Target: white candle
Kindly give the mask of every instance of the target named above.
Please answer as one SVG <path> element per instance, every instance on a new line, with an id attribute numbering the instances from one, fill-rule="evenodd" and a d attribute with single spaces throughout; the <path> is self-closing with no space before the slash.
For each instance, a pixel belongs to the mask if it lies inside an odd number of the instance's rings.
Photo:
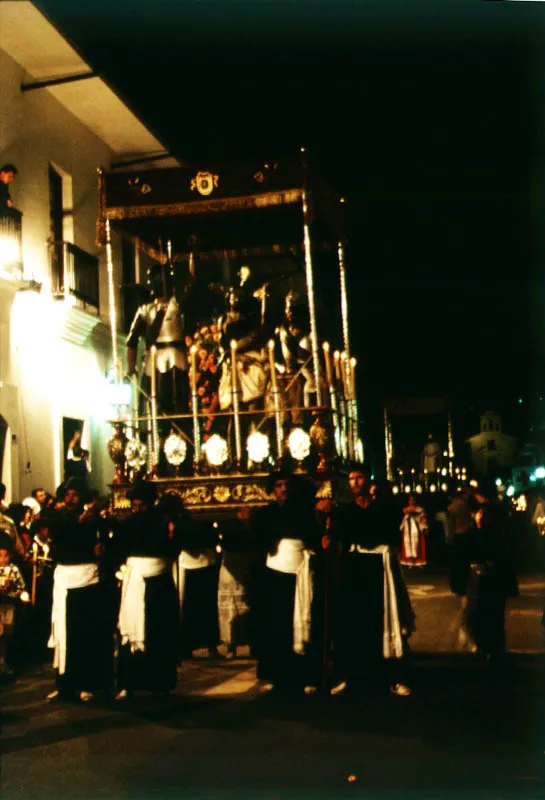
<path id="1" fill-rule="evenodd" d="M 150 368 L 151 390 L 151 396 L 154 397 L 156 396 L 156 383 L 157 379 L 156 374 L 156 346 L 152 345 L 150 349 Z"/>
<path id="2" fill-rule="evenodd" d="M 331 389 L 333 384 L 332 381 L 332 372 L 330 354 L 330 346 L 328 342 L 324 342 L 323 345 L 324 357 L 326 372 L 326 377 L 329 389 Z"/>
<path id="3" fill-rule="evenodd" d="M 273 392 L 277 392 L 277 380 L 274 353 L 275 344 L 274 340 L 269 340 L 268 345 L 269 359 L 271 379 L 271 383 Z"/>
<path id="4" fill-rule="evenodd" d="M 195 344 L 190 347 L 190 355 L 191 377 L 191 387 L 193 396 L 196 396 L 197 388 L 197 379 L 196 358 L 197 348 Z"/>

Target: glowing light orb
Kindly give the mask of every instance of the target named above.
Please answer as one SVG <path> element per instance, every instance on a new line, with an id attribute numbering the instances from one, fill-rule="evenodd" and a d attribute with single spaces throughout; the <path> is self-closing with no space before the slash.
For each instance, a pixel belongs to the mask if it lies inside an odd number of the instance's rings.
<path id="1" fill-rule="evenodd" d="M 255 463 L 261 463 L 269 457 L 270 451 L 270 445 L 268 437 L 264 434 L 258 431 L 253 431 L 248 437 L 246 447 L 249 459 Z"/>
<path id="2" fill-rule="evenodd" d="M 187 451 L 187 446 L 185 441 L 179 434 L 173 433 L 166 438 L 164 445 L 164 451 L 167 461 L 174 466 L 179 466 L 185 459 Z"/>
<path id="3" fill-rule="evenodd" d="M 137 439 L 131 439 L 127 444 L 125 450 L 125 457 L 127 465 L 132 469 L 137 470 L 141 469 L 146 464 L 147 456 L 147 448 L 144 443 Z"/>
<path id="4" fill-rule="evenodd" d="M 302 461 L 310 454 L 311 442 L 309 434 L 300 428 L 295 428 L 290 432 L 288 439 L 288 448 L 293 458 L 297 461 Z"/>
<path id="5" fill-rule="evenodd" d="M 227 441 L 217 434 L 214 434 L 203 444 L 202 449 L 204 450 L 208 463 L 212 466 L 218 467 L 225 463 L 229 456 Z"/>

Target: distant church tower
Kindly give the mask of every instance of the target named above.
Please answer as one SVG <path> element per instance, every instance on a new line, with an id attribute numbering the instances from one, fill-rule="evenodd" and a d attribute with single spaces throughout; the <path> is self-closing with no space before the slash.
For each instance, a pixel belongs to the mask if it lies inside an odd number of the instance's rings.
<path id="1" fill-rule="evenodd" d="M 516 438 L 503 433 L 501 416 L 496 411 L 488 410 L 480 417 L 480 433 L 468 439 L 471 449 L 471 457 L 476 470 L 479 474 L 495 478 L 499 469 L 510 468 L 514 463 L 517 444 Z"/>

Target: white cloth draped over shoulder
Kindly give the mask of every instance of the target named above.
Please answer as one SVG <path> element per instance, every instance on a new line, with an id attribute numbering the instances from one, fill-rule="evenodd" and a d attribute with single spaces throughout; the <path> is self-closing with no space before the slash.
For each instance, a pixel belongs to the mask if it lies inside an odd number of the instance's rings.
<path id="1" fill-rule="evenodd" d="M 53 667 L 57 669 L 60 675 L 64 674 L 66 669 L 67 638 L 66 619 L 66 607 L 68 590 L 84 588 L 99 582 L 98 564 L 90 563 L 87 564 L 67 565 L 57 564 L 54 573 L 54 580 L 51 623 L 51 633 L 48 646 L 54 649 Z"/>
<path id="2" fill-rule="evenodd" d="M 276 552 L 267 557 L 266 564 L 268 568 L 279 572 L 296 575 L 295 596 L 293 626 L 293 651 L 298 654 L 304 654 L 305 646 L 310 642 L 311 634 L 311 608 L 313 593 L 313 588 L 310 570 L 310 552 L 306 549 L 302 540 L 285 538 L 279 541 Z"/>
<path id="3" fill-rule="evenodd" d="M 186 570 L 191 570 L 205 568 L 214 565 L 217 557 L 215 548 L 209 548 L 199 549 L 189 548 L 181 551 L 177 560 L 173 565 L 173 574 L 178 593 L 180 609 L 182 609 L 184 601 Z"/>
<path id="4" fill-rule="evenodd" d="M 169 559 L 150 557 L 138 557 L 132 556 L 127 559 L 126 566 L 127 567 L 123 581 L 119 618 L 119 628 L 122 645 L 130 644 L 131 652 L 145 651 L 145 579 L 155 577 L 169 572 L 172 563 Z"/>
<path id="5" fill-rule="evenodd" d="M 399 614 L 398 602 L 394 578 L 392 570 L 392 558 L 397 557 L 392 552 L 390 547 L 386 545 L 380 545 L 372 549 L 367 549 L 353 543 L 350 548 L 351 553 L 382 555 L 384 580 L 383 599 L 384 610 L 383 623 L 383 657 L 386 659 L 403 657 L 403 642 Z"/>

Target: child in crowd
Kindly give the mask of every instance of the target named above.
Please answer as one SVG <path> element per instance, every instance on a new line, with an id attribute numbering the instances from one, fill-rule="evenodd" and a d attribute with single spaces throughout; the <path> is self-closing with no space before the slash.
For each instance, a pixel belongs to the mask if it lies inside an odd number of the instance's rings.
<path id="1" fill-rule="evenodd" d="M 29 597 L 20 570 L 16 565 L 11 563 L 11 548 L 4 535 L 0 541 L 0 677 L 8 677 L 11 673 L 8 663 L 8 640 L 12 637 L 15 627 L 18 602 L 29 602 Z"/>

